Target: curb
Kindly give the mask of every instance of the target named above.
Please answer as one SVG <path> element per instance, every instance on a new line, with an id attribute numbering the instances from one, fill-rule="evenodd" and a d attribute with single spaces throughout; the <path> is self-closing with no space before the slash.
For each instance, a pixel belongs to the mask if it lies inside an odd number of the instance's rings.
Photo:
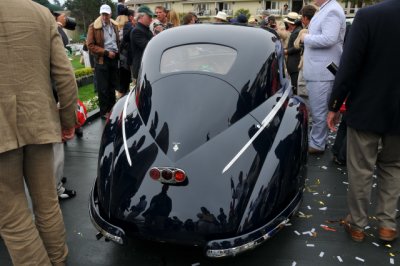
<path id="1" fill-rule="evenodd" d="M 93 110 L 88 113 L 87 118 L 85 124 L 86 125 L 90 122 L 91 122 L 100 117 L 100 109 L 98 108 Z"/>

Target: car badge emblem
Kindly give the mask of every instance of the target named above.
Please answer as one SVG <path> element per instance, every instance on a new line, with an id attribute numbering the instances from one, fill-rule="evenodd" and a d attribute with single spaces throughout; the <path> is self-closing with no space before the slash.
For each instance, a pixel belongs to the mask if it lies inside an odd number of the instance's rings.
<path id="1" fill-rule="evenodd" d="M 179 146 L 177 146 L 181 143 L 173 142 L 173 148 L 171 148 L 175 151 L 173 152 L 177 152 L 179 150 Z"/>

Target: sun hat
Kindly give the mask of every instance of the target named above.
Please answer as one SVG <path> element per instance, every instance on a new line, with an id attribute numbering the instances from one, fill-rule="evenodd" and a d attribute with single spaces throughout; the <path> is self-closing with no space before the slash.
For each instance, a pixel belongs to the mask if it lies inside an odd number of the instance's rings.
<path id="1" fill-rule="evenodd" d="M 299 17 L 298 13 L 294 12 L 289 12 L 286 18 L 285 17 L 283 21 L 291 24 L 295 24 L 296 20 L 300 19 L 299 18 Z"/>
<path id="2" fill-rule="evenodd" d="M 219 11 L 215 17 L 214 15 L 214 18 L 222 20 L 226 22 L 227 22 L 227 14 L 225 12 Z"/>

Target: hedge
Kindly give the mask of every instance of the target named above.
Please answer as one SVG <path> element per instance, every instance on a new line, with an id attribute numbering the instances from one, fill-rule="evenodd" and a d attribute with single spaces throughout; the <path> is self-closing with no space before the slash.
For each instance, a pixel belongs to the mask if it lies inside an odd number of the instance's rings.
<path id="1" fill-rule="evenodd" d="M 75 78 L 79 78 L 84 76 L 88 76 L 93 74 L 93 69 L 91 68 L 80 68 L 82 69 L 77 69 L 73 72 L 75 72 Z"/>

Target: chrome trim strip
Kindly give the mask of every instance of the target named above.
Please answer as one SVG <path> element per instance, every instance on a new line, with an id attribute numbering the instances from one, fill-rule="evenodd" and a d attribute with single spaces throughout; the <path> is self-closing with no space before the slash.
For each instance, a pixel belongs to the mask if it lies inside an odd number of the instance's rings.
<path id="1" fill-rule="evenodd" d="M 123 112 L 122 120 L 122 130 L 123 138 L 124 148 L 126 155 L 127 161 L 128 159 L 129 166 L 132 166 L 132 162 L 130 156 L 128 148 L 126 136 L 125 127 L 126 112 L 129 98 L 130 98 L 131 94 L 135 89 L 135 86 L 129 93 L 126 100 L 125 100 Z"/>
<path id="2" fill-rule="evenodd" d="M 253 136 L 242 148 L 234 157 L 225 167 L 222 172 L 223 175 L 236 161 L 244 152 L 253 142 L 258 136 L 271 122 L 288 97 L 290 92 L 290 88 L 286 88 L 282 96 L 278 102 L 268 114 L 265 118 L 261 123 L 261 127 L 258 130 Z"/>

